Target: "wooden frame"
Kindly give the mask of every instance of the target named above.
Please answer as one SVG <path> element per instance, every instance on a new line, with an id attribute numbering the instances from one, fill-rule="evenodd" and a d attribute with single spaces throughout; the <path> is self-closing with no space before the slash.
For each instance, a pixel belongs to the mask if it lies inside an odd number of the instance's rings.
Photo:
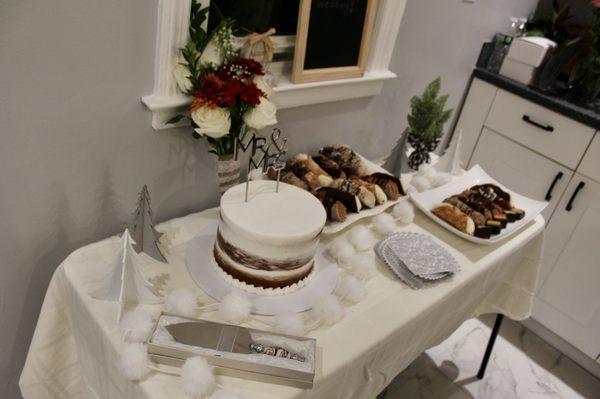
<path id="1" fill-rule="evenodd" d="M 378 0 L 367 0 L 367 4 L 357 65 L 344 66 L 339 67 L 308 69 L 304 68 L 312 0 L 301 0 L 298 18 L 298 24 L 292 75 L 292 83 L 302 83 L 322 81 L 355 78 L 363 76 L 367 60 L 369 45 L 377 11 Z"/>

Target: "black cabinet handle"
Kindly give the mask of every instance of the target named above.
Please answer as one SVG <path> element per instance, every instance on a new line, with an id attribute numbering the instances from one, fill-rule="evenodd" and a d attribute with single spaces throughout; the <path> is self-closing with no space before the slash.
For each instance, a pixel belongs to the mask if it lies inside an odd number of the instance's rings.
<path id="1" fill-rule="evenodd" d="M 554 131 L 554 127 L 550 125 L 545 125 L 535 121 L 531 119 L 532 118 L 528 115 L 522 115 L 522 120 L 545 131 L 552 132 Z"/>
<path id="2" fill-rule="evenodd" d="M 565 211 L 571 211 L 573 207 L 573 203 L 580 190 L 585 187 L 585 182 L 581 181 L 577 186 L 574 192 L 568 202 L 565 209 L 567 210 Z"/>
<path id="3" fill-rule="evenodd" d="M 552 198 L 552 192 L 555 187 L 556 183 L 563 177 L 563 173 L 561 170 L 555 177 L 549 188 L 545 197 L 546 202 L 547 201 L 550 201 Z"/>

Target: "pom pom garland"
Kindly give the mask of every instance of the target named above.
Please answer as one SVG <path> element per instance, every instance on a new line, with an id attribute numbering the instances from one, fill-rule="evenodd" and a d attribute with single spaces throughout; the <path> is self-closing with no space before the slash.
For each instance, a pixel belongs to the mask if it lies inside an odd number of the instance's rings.
<path id="1" fill-rule="evenodd" d="M 205 397 L 214 389 L 215 383 L 215 379 L 212 368 L 203 357 L 197 356 L 187 359 L 181 369 L 181 374 L 183 381 L 183 389 L 186 395 L 193 399 L 200 399 Z"/>
<path id="2" fill-rule="evenodd" d="M 358 303 L 364 299 L 366 295 L 365 285 L 364 281 L 359 280 L 353 276 L 346 276 L 339 279 L 336 287 L 335 292 L 342 300 L 346 300 L 354 304 Z"/>
<path id="3" fill-rule="evenodd" d="M 154 320 L 152 316 L 141 308 L 140 308 L 127 312 L 122 318 L 120 325 L 124 332 L 124 340 L 130 342 L 143 342 L 148 339 L 154 327 Z"/>
<path id="4" fill-rule="evenodd" d="M 386 235 L 391 233 L 395 231 L 397 227 L 394 218 L 390 214 L 383 212 L 373 218 L 373 227 L 376 232 L 382 235 Z"/>
<path id="5" fill-rule="evenodd" d="M 146 377 L 150 370 L 150 362 L 146 347 L 143 343 L 125 343 L 121 352 L 118 364 L 118 368 L 122 375 L 129 380 L 134 381 L 142 380 Z"/>
<path id="6" fill-rule="evenodd" d="M 233 291 L 226 295 L 219 305 L 219 314 L 224 320 L 233 324 L 241 324 L 249 318 L 252 307 L 252 304 L 246 296 L 236 291 Z"/>
<path id="7" fill-rule="evenodd" d="M 424 176 L 420 176 L 416 175 L 411 179 L 410 184 L 413 187 L 419 192 L 427 191 L 431 188 L 431 184 L 430 180 L 426 177 Z"/>
<path id="8" fill-rule="evenodd" d="M 353 246 L 349 243 L 347 239 L 343 237 L 339 237 L 330 244 L 328 250 L 332 257 L 338 261 L 343 261 L 349 259 L 355 255 L 355 250 Z"/>
<path id="9" fill-rule="evenodd" d="M 392 215 L 398 219 L 401 223 L 406 224 L 411 224 L 414 219 L 415 214 L 414 213 L 414 209 L 412 205 L 408 201 L 404 201 L 399 203 L 395 205 L 392 211 Z"/>
<path id="10" fill-rule="evenodd" d="M 166 311 L 183 316 L 189 317 L 194 315 L 198 305 L 196 296 L 192 290 L 187 288 L 179 288 L 170 292 L 165 298 L 165 307 Z"/>
<path id="11" fill-rule="evenodd" d="M 434 177 L 430 179 L 431 184 L 434 188 L 437 187 L 441 186 L 451 181 L 453 176 L 449 173 L 443 172 L 438 172 Z"/>
<path id="12" fill-rule="evenodd" d="M 327 294 L 318 298 L 312 308 L 311 313 L 315 319 L 319 320 L 319 321 L 328 325 L 333 325 L 342 318 L 343 314 L 343 309 L 337 297 L 331 294 Z"/>
<path id="13" fill-rule="evenodd" d="M 349 240 L 355 248 L 359 251 L 365 251 L 372 248 L 377 240 L 373 232 L 363 225 L 360 225 L 355 227 L 350 231 L 349 236 Z"/>
<path id="14" fill-rule="evenodd" d="M 278 332 L 285 334 L 299 336 L 303 336 L 307 331 L 303 316 L 297 313 L 283 313 L 275 316 L 274 321 L 273 329 Z"/>
<path id="15" fill-rule="evenodd" d="M 364 254 L 360 254 L 352 258 L 350 262 L 342 264 L 349 273 L 362 280 L 367 280 L 371 278 L 375 273 L 375 261 L 372 256 Z"/>
<path id="16" fill-rule="evenodd" d="M 416 176 L 421 176 L 426 178 L 426 179 L 431 181 L 436 175 L 437 171 L 431 164 L 427 163 L 424 163 L 419 166 Z"/>

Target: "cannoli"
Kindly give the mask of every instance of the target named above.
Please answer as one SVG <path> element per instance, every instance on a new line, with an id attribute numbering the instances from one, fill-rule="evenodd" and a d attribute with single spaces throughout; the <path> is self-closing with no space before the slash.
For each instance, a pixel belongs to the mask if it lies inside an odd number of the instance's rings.
<path id="1" fill-rule="evenodd" d="M 334 145 L 322 148 L 319 153 L 331 159 L 340 165 L 341 169 L 346 172 L 349 177 L 360 176 L 367 173 L 362 159 L 354 152 L 350 146 L 341 144 Z"/>
<path id="2" fill-rule="evenodd" d="M 369 208 L 373 208 L 376 203 L 376 199 L 374 194 L 366 188 L 359 184 L 351 180 L 337 179 L 332 182 L 331 187 L 336 188 L 340 190 L 357 196 L 361 203 L 365 206 Z"/>
<path id="3" fill-rule="evenodd" d="M 383 190 L 389 200 L 396 200 L 401 195 L 405 194 L 402 188 L 402 186 L 399 180 L 393 176 L 383 173 L 373 173 L 373 174 L 366 176 L 361 177 L 361 180 L 378 185 Z"/>
<path id="4" fill-rule="evenodd" d="M 473 235 L 475 231 L 475 224 L 472 218 L 467 215 L 456 207 L 450 204 L 446 203 L 442 203 L 434 208 L 431 212 L 449 224 L 466 234 Z"/>
<path id="5" fill-rule="evenodd" d="M 333 205 L 336 201 L 342 203 L 349 212 L 358 213 L 362 207 L 361 203 L 356 196 L 346 192 L 330 187 L 321 187 L 316 190 L 315 193 L 316 196 L 324 205 L 329 204 Z"/>
<path id="6" fill-rule="evenodd" d="M 352 181 L 357 183 L 366 188 L 372 193 L 374 194 L 376 201 L 378 205 L 385 203 L 387 201 L 387 197 L 383 190 L 382 191 L 381 187 L 373 183 L 371 183 L 364 181 L 365 180 L 354 178 L 356 179 L 352 179 Z"/>
<path id="7" fill-rule="evenodd" d="M 288 170 L 282 170 L 280 173 L 280 181 L 288 184 L 293 185 L 304 190 L 310 191 L 308 184 L 296 176 L 295 174 Z M 270 179 L 275 180 L 277 179 L 277 171 L 272 167 L 267 168 L 267 174 Z"/>
<path id="8" fill-rule="evenodd" d="M 343 172 L 339 164 L 331 159 L 326 157 L 322 155 L 317 155 L 312 157 L 315 163 L 316 163 L 327 173 L 334 178 L 340 178 Z"/>

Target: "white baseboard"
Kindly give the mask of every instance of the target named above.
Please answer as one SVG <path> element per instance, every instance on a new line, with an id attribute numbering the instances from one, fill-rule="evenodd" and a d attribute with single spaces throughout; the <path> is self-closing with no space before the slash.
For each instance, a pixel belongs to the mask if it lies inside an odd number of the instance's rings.
<path id="1" fill-rule="evenodd" d="M 589 357 L 560 337 L 532 318 L 530 318 L 520 322 L 523 326 L 535 334 L 569 358 L 596 377 L 600 379 L 600 363 L 595 359 Z"/>

